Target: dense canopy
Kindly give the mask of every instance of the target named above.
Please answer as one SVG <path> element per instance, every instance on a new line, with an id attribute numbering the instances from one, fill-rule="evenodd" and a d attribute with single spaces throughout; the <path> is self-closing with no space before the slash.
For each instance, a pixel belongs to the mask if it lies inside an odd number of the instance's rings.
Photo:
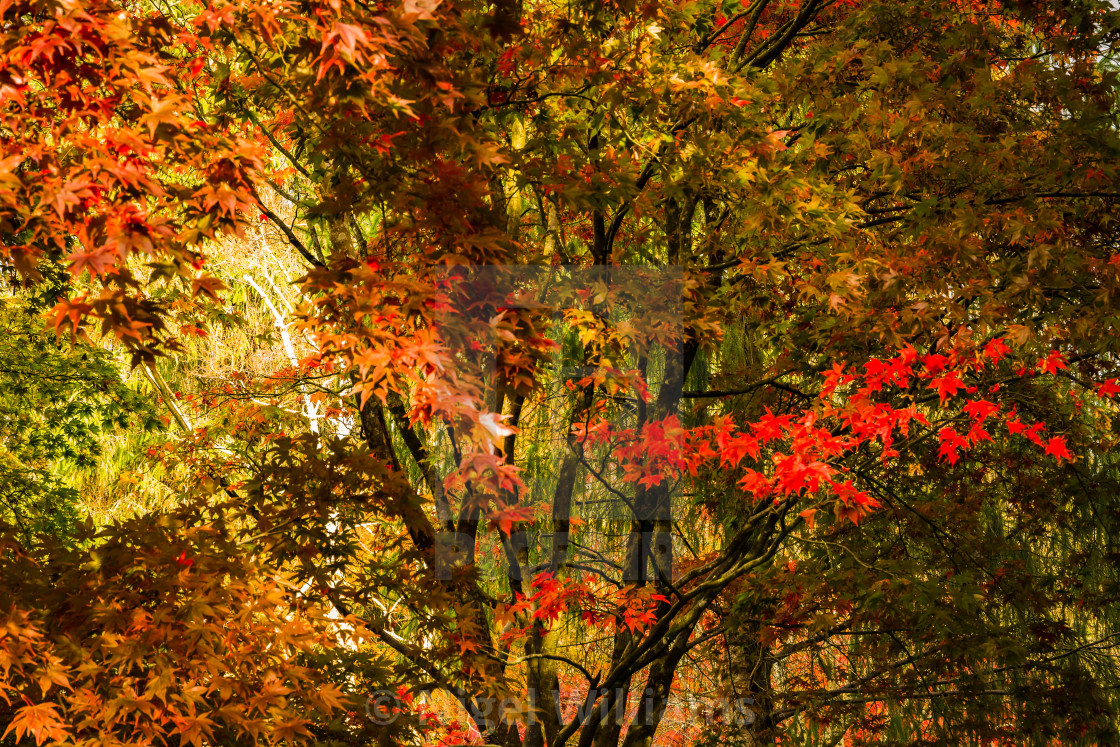
<path id="1" fill-rule="evenodd" d="M 70 745 L 414 744 L 599 747 L 665 745 L 1069 745 L 1120 743 L 1120 412 L 1120 194 L 1117 65 L 1120 13 L 1101 0 L 240 0 L 0 0 L 0 719 L 7 742 Z"/>

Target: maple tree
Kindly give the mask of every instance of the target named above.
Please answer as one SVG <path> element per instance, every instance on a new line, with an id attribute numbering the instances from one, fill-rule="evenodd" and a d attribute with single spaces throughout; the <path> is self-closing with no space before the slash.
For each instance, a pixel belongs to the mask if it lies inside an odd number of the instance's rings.
<path id="1" fill-rule="evenodd" d="M 4 534 L 0 594 L 0 692 L 8 736 L 45 744 L 470 742 L 508 745 L 1109 743 L 1117 741 L 1117 466 L 1113 461 L 1120 250 L 1116 234 L 1118 13 L 1105 2 L 794 0 L 451 1 L 265 0 L 173 4 L 100 0 L 1 1 L 0 264 L 14 307 L 47 308 L 46 323 L 71 349 L 39 352 L 37 397 L 86 396 L 89 381 L 134 369 L 165 416 L 159 440 L 146 421 L 138 472 L 160 475 L 164 504 L 94 521 L 45 522 L 57 499 L 19 504 L 38 517 Z M 15 401 L 12 434 L 35 428 L 56 451 L 99 439 L 97 421 L 144 413 L 134 389 L 116 381 L 85 408 L 44 409 Z M 52 371 L 75 371 L 72 383 L 49 384 Z"/>

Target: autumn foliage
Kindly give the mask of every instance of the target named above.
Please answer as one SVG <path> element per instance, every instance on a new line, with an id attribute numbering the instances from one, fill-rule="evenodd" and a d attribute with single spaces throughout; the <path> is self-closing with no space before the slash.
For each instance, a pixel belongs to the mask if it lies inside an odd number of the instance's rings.
<path id="1" fill-rule="evenodd" d="M 0 265 L 11 346 L 0 346 L 0 436 L 0 721 L 13 745 L 474 744 L 593 747 L 705 744 L 1091 744 L 1119 742 L 1120 466 L 1113 455 L 1120 378 L 1117 69 L 1120 14 L 1105 2 L 794 0 L 497 0 L 159 2 L 0 0 Z"/>

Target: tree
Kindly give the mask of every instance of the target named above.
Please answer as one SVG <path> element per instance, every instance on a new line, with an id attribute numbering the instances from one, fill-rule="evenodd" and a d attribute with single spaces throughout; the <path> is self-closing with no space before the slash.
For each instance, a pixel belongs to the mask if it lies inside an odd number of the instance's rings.
<path id="1" fill-rule="evenodd" d="M 357 743 L 434 733 L 453 744 L 473 729 L 489 744 L 635 746 L 676 739 L 849 743 L 1116 742 L 1116 468 L 1111 453 L 1117 384 L 1116 77 L 1109 64 L 1120 18 L 1106 3 L 783 1 L 723 2 L 264 2 L 170 6 L 89 1 L 4 4 L 1 226 L 6 264 L 32 286 L 50 263 L 68 262 L 75 286 L 51 313 L 56 332 L 108 337 L 151 372 L 159 355 L 206 357 L 212 342 L 195 331 L 224 327 L 222 262 L 236 237 L 278 237 L 305 268 L 292 321 L 273 305 L 287 361 L 272 374 L 194 383 L 187 399 L 152 378 L 183 432 L 151 457 L 178 469 L 176 508 L 86 531 L 71 545 L 11 540 L 5 560 L 5 692 L 14 698 L 10 732 L 58 742 L 298 740 Z M 459 703 L 461 724 L 433 723 L 414 696 L 433 687 Z M 731 704 L 698 734 L 684 696 Z M 224 656 L 238 665 L 226 678 L 213 663 Z"/>
<path id="2" fill-rule="evenodd" d="M 71 348 L 60 344 L 38 317 L 44 309 L 8 299 L 0 308 L 5 337 L 0 341 L 0 425 L 0 509 L 7 523 L 19 528 L 26 540 L 42 532 L 58 536 L 68 534 L 79 515 L 77 491 L 66 482 L 75 471 L 92 465 L 102 454 L 101 442 L 107 435 L 154 430 L 158 423 L 155 410 L 135 391 L 123 383 L 117 365 L 102 349 L 86 346 Z"/>

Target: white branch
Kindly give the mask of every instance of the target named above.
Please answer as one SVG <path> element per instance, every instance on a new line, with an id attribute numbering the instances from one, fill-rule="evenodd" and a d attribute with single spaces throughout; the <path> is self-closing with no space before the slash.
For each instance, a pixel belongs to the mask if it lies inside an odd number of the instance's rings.
<path id="1" fill-rule="evenodd" d="M 298 361 L 292 341 L 287 329 L 287 324 L 283 317 L 264 291 L 249 274 L 244 274 L 243 279 L 254 288 L 273 315 L 275 325 L 279 331 L 289 361 L 293 368 L 298 368 Z M 312 401 L 309 394 L 304 392 L 303 396 L 311 433 L 319 434 L 318 419 L 318 408 Z"/>

